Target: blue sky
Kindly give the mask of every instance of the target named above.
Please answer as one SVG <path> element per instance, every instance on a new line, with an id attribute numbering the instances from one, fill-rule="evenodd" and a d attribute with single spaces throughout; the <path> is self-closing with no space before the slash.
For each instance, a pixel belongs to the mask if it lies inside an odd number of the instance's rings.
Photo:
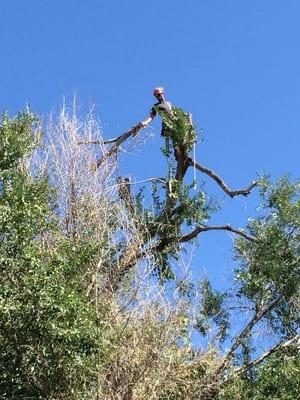
<path id="1" fill-rule="evenodd" d="M 197 146 L 197 160 L 218 172 L 232 188 L 245 187 L 260 172 L 269 173 L 275 178 L 290 172 L 294 178 L 299 177 L 300 69 L 300 2 L 296 0 L 190 0 L 186 1 L 96 0 L 0 0 L 0 7 L 0 108 L 13 114 L 28 104 L 38 113 L 45 116 L 53 109 L 58 109 L 64 96 L 71 99 L 75 91 L 82 110 L 87 110 L 91 104 L 102 121 L 106 137 L 115 137 L 146 117 L 154 101 L 152 90 L 154 86 L 161 85 L 165 87 L 168 99 L 192 113 L 199 128 L 203 128 L 205 141 Z M 122 172 L 139 179 L 165 174 L 165 163 L 159 149 L 162 144 L 159 121 L 155 120 L 152 128 L 155 135 L 131 156 L 122 157 Z M 232 238 L 224 232 L 208 233 L 197 253 L 194 269 L 224 280 L 231 263 L 228 249 Z M 210 188 L 224 200 L 225 210 L 213 221 L 221 224 L 232 222 L 241 227 L 251 214 L 255 196 L 251 199 L 226 199 L 213 183 Z"/>

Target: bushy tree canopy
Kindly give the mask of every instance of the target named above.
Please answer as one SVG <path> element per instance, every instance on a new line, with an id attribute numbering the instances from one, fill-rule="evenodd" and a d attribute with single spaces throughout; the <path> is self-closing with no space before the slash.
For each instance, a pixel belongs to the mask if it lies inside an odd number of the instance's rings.
<path id="1" fill-rule="evenodd" d="M 164 147 L 163 154 L 168 159 L 168 170 L 165 177 L 150 179 L 151 204 L 144 195 L 145 188 L 134 191 L 129 178 L 116 177 L 116 154 L 137 132 L 137 126 L 115 140 L 105 143 L 96 120 L 91 116 L 83 122 L 63 109 L 58 120 L 49 123 L 40 144 L 40 123 L 38 118 L 27 109 L 13 118 L 4 113 L 0 126 L 0 397 L 4 399 L 177 399 L 296 399 L 299 387 L 299 260 L 300 216 L 299 183 L 283 178 L 276 182 L 263 177 L 245 189 L 231 190 L 216 173 L 193 160 L 188 154 Z M 180 272 L 180 253 L 201 235 L 214 230 L 232 232 L 236 237 L 234 248 L 235 269 L 233 286 L 227 291 L 217 291 L 208 279 L 198 282 Z M 186 174 L 190 166 L 209 177 L 230 197 L 250 195 L 255 186 L 259 188 L 261 203 L 259 215 L 255 215 L 243 229 L 225 225 L 209 225 L 211 214 L 219 210 L 219 203 L 211 201 L 203 187 L 192 195 L 192 184 L 186 182 Z M 203 346 L 193 340 L 193 334 L 204 337 L 210 346 Z M 241 326 L 235 327 L 232 320 L 242 310 Z"/>

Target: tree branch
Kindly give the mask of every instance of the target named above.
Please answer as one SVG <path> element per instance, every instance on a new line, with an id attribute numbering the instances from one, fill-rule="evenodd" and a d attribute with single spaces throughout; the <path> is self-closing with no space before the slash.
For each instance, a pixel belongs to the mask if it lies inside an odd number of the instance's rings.
<path id="1" fill-rule="evenodd" d="M 81 141 L 77 142 L 78 145 L 89 144 L 109 144 L 117 142 L 117 140 L 120 138 L 119 137 L 115 138 L 106 140 L 102 140 L 86 141 Z"/>
<path id="2" fill-rule="evenodd" d="M 138 241 L 133 241 L 126 247 L 118 259 L 116 263 L 116 268 L 112 272 L 108 283 L 107 284 L 106 288 L 113 293 L 117 291 L 122 280 L 127 273 L 133 268 L 134 268 L 138 261 L 148 253 L 141 250 Z"/>
<path id="3" fill-rule="evenodd" d="M 126 182 L 127 185 L 136 185 L 149 182 L 159 182 L 164 185 L 168 184 L 164 178 L 158 178 L 152 177 L 154 178 L 147 178 L 143 180 L 131 182 Z M 117 186 L 122 185 L 122 182 L 119 182 Z"/>
<path id="4" fill-rule="evenodd" d="M 259 311 L 257 310 L 254 315 L 236 339 L 234 343 L 223 360 L 220 365 L 217 369 L 215 373 L 217 375 L 222 372 L 223 372 L 226 367 L 234 355 L 235 352 L 242 343 L 245 336 L 252 330 L 253 326 L 259 322 L 265 315 L 275 307 L 280 300 L 282 296 L 279 296 L 272 302 L 266 307 L 264 308 Z"/>
<path id="5" fill-rule="evenodd" d="M 296 335 L 291 339 L 284 342 L 280 342 L 269 350 L 256 359 L 252 361 L 243 367 L 239 369 L 235 372 L 234 376 L 238 376 L 241 375 L 247 371 L 261 363 L 263 361 L 277 351 L 290 346 L 296 342 L 300 339 L 300 335 Z"/>
<path id="6" fill-rule="evenodd" d="M 130 177 L 128 177 L 124 179 L 123 178 L 119 176 L 117 178 L 119 193 L 120 198 L 123 200 L 132 217 L 134 218 L 135 216 L 135 209 L 132 198 L 131 193 L 131 186 L 130 188 L 131 182 Z"/>
<path id="7" fill-rule="evenodd" d="M 258 182 L 257 181 L 253 181 L 249 187 L 245 189 L 231 190 L 229 188 L 221 178 L 213 171 L 201 165 L 190 158 L 189 158 L 187 163 L 189 167 L 195 167 L 195 168 L 209 176 L 218 183 L 218 185 L 222 188 L 224 192 L 230 196 L 232 198 L 236 196 L 241 195 L 245 196 L 249 195 L 252 189 L 256 186 Z"/>
<path id="8" fill-rule="evenodd" d="M 112 155 L 118 151 L 121 144 L 127 140 L 130 136 L 135 135 L 136 135 L 141 128 L 140 123 L 132 128 L 115 139 L 112 139 L 111 143 L 115 143 L 102 157 L 102 158 L 97 161 L 96 166 L 97 167 L 98 167 L 104 162 Z"/>
<path id="9" fill-rule="evenodd" d="M 177 238 L 163 238 L 157 243 L 151 247 L 145 250 L 137 249 L 134 251 L 126 249 L 120 257 L 118 263 L 121 267 L 118 268 L 118 272 L 113 284 L 111 284 L 111 288 L 113 291 L 117 290 L 118 286 L 122 279 L 128 272 L 132 268 L 136 265 L 139 260 L 148 255 L 152 254 L 156 252 L 162 252 L 169 244 L 174 243 L 182 243 L 187 242 L 192 239 L 196 237 L 199 233 L 212 230 L 226 230 L 242 236 L 251 241 L 257 241 L 257 239 L 251 236 L 246 235 L 243 231 L 232 228 L 229 224 L 224 226 L 199 226 L 193 231 L 176 239 Z"/>
<path id="10" fill-rule="evenodd" d="M 192 231 L 191 232 L 180 237 L 178 241 L 181 243 L 190 241 L 191 240 L 196 237 L 199 233 L 208 231 L 213 230 L 226 230 L 232 232 L 241 236 L 252 242 L 257 241 L 255 237 L 245 234 L 243 230 L 236 229 L 227 224 L 228 225 L 220 226 L 206 226 L 202 225 L 197 227 Z"/>

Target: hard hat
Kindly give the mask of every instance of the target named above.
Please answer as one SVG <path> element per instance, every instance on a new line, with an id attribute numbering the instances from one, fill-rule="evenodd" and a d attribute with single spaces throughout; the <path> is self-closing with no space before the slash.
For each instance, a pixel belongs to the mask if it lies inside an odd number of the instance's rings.
<path id="1" fill-rule="evenodd" d="M 162 87 L 156 87 L 153 91 L 153 95 L 155 96 L 157 95 L 164 94 L 164 88 Z"/>

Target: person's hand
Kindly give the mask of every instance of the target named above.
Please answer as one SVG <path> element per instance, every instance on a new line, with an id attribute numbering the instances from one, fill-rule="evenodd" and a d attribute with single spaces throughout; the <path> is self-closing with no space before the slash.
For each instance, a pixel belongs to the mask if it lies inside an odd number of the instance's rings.
<path id="1" fill-rule="evenodd" d="M 138 132 L 142 127 L 143 129 L 143 124 L 141 121 L 140 123 L 136 125 L 133 129 L 132 136 L 136 136 Z"/>

